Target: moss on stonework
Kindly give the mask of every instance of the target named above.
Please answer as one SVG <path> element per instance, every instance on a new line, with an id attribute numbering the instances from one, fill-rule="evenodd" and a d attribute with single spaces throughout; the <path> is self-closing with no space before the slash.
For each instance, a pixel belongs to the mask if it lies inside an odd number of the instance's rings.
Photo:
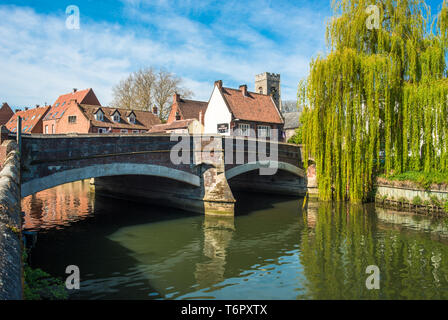
<path id="1" fill-rule="evenodd" d="M 27 262 L 27 254 L 25 250 L 22 259 L 23 259 L 24 277 L 24 300 L 66 300 L 68 297 L 68 292 L 63 281 L 59 279 L 52 276 L 46 272 L 38 268 L 36 269 L 30 267 Z"/>

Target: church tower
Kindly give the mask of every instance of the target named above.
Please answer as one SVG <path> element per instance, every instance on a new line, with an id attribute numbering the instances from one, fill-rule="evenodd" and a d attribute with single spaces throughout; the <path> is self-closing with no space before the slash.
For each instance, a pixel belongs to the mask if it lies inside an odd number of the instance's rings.
<path id="1" fill-rule="evenodd" d="M 280 74 L 277 74 L 266 72 L 255 76 L 255 92 L 263 94 L 271 95 L 279 111 L 282 111 L 281 101 L 280 80 Z"/>

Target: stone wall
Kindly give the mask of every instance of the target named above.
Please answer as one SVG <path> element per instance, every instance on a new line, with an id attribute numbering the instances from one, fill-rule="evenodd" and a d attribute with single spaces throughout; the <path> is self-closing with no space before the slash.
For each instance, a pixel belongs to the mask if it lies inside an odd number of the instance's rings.
<path id="1" fill-rule="evenodd" d="M 393 199 L 397 200 L 403 198 L 412 202 L 413 198 L 417 196 L 421 198 L 423 202 L 424 201 L 431 201 L 431 196 L 435 196 L 442 201 L 448 200 L 448 191 L 438 190 L 426 190 L 414 188 L 408 188 L 392 186 L 379 185 L 377 188 L 377 194 L 376 192 L 377 197 L 381 197 L 385 196 L 389 199 Z"/>
<path id="2" fill-rule="evenodd" d="M 20 160 L 17 145 L 13 140 L 5 140 L 0 147 L 0 154 L 4 155 L 0 160 L 2 167 L 0 174 L 0 300 L 17 300 L 22 299 L 22 240 L 21 231 L 22 227 L 20 185 Z"/>

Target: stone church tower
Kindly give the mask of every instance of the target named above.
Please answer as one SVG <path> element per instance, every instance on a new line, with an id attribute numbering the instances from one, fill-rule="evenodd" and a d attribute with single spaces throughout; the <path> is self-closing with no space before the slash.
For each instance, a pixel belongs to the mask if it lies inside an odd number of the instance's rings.
<path id="1" fill-rule="evenodd" d="M 266 72 L 255 76 L 255 92 L 264 94 L 271 95 L 278 109 L 282 111 L 281 101 L 280 80 L 280 74 L 277 74 Z"/>

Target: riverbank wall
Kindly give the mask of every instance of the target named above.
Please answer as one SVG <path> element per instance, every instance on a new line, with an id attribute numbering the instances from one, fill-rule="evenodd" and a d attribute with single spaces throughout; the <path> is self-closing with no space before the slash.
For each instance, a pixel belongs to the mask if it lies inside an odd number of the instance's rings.
<path id="1" fill-rule="evenodd" d="M 448 189 L 440 186 L 434 185 L 427 189 L 422 188 L 414 183 L 408 181 L 404 182 L 388 181 L 385 179 L 380 179 L 377 184 L 375 198 L 375 202 L 381 206 L 388 207 L 400 208 L 411 211 L 428 212 L 444 214 L 448 214 L 446 206 L 448 199 Z"/>
<path id="2" fill-rule="evenodd" d="M 21 194 L 20 189 L 20 156 L 16 142 L 12 140 L 4 140 L 0 146 L 0 164 L 1 168 L 0 175 L 0 300 L 19 300 L 23 298 L 23 277 L 22 254 L 23 247 L 22 240 Z"/>

